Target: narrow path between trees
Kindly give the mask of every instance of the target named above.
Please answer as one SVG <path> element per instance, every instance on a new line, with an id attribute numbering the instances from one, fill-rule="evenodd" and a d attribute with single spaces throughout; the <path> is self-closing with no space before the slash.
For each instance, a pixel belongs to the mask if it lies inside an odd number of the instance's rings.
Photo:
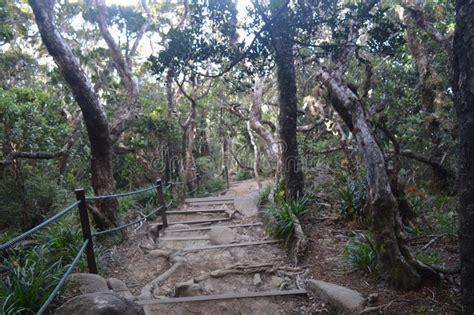
<path id="1" fill-rule="evenodd" d="M 139 230 L 134 236 L 112 251 L 110 257 L 111 275 L 125 282 L 139 304 L 144 305 L 146 314 L 182 314 L 186 313 L 207 314 L 301 314 L 310 313 L 310 304 L 302 281 L 305 269 L 292 267 L 281 244 L 267 235 L 258 206 L 258 190 L 256 181 L 249 180 L 232 183 L 230 188 L 223 196 L 186 199 L 185 204 L 177 210 L 173 209 L 168 212 L 169 227 L 160 233 L 159 238 L 154 240 L 148 235 L 159 227 L 159 222 L 151 224 L 148 232 Z"/>

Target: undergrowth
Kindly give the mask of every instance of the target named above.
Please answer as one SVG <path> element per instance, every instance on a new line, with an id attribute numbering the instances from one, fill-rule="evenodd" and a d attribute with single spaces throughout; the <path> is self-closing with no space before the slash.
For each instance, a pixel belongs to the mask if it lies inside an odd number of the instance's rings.
<path id="1" fill-rule="evenodd" d="M 5 256 L 0 256 L 0 314 L 35 314 L 46 300 L 61 278 L 68 266 L 76 256 L 83 242 L 82 235 L 77 219 L 74 215 L 70 215 L 58 223 L 53 224 L 36 234 L 29 240 L 18 243 L 15 247 L 6 252 Z M 87 265 L 84 256 L 76 264 L 75 270 L 79 272 L 86 271 Z M 105 250 L 96 242 L 95 251 L 99 266 Z M 1 239 L 8 239 L 13 236 L 4 234 Z"/>
<path id="2" fill-rule="evenodd" d="M 259 205 L 263 205 L 268 203 L 269 202 L 269 198 L 271 191 L 271 186 L 266 186 L 260 190 L 259 193 Z"/>
<path id="3" fill-rule="evenodd" d="M 272 222 L 272 224 L 270 228 L 270 232 L 272 236 L 279 239 L 284 240 L 286 246 L 287 245 L 293 234 L 295 226 L 295 221 L 291 213 L 292 213 L 299 219 L 303 217 L 307 212 L 307 198 L 302 197 L 295 200 L 285 201 L 280 203 L 275 206 L 268 208 L 267 212 Z"/>
<path id="4" fill-rule="evenodd" d="M 362 233 L 355 233 L 354 235 L 346 245 L 343 252 L 343 256 L 346 261 L 354 268 L 359 269 L 366 270 L 370 272 L 374 271 L 376 266 L 376 254 L 372 237 L 370 235 L 366 235 Z"/>
<path id="5" fill-rule="evenodd" d="M 367 183 L 365 178 L 352 179 L 351 177 L 347 176 L 345 178 L 345 184 L 335 188 L 336 190 L 337 196 L 340 201 L 340 213 L 343 218 L 347 220 L 351 220 L 355 219 L 364 220 L 364 211 L 367 199 L 367 190 L 368 192 Z"/>

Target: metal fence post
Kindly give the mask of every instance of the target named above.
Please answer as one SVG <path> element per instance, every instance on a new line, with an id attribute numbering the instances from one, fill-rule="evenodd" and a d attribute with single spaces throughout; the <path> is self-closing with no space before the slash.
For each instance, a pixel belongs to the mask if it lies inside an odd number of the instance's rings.
<path id="1" fill-rule="evenodd" d="M 160 211 L 162 219 L 163 227 L 164 228 L 168 227 L 168 224 L 166 210 L 166 205 L 164 200 L 163 189 L 162 180 L 157 178 L 156 183 L 158 205 L 163 207 L 162 208 Z"/>
<path id="2" fill-rule="evenodd" d="M 82 231 L 83 237 L 84 240 L 88 240 L 88 243 L 86 247 L 86 254 L 89 271 L 91 273 L 96 274 L 98 273 L 95 258 L 93 246 L 93 241 L 90 227 L 90 223 L 87 208 L 87 203 L 85 195 L 84 189 L 76 189 L 75 192 L 77 200 L 81 202 L 78 205 Z"/>

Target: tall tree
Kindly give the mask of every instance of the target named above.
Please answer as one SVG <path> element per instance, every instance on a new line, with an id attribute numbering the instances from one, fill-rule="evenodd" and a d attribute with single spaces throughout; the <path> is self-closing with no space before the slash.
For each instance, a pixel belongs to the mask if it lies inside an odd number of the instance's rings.
<path id="1" fill-rule="evenodd" d="M 298 152 L 297 133 L 297 91 L 293 48 L 294 40 L 293 28 L 290 24 L 289 9 L 289 1 L 283 0 L 275 0 L 270 3 L 271 9 L 271 17 L 268 17 L 261 6 L 256 3 L 259 12 L 265 22 L 269 32 L 274 53 L 274 57 L 277 69 L 277 82 L 279 94 L 279 104 L 280 108 L 279 119 L 279 133 L 283 146 L 281 155 L 285 185 L 285 194 L 287 199 L 294 199 L 303 194 L 304 185 L 303 174 L 300 164 Z"/>
<path id="2" fill-rule="evenodd" d="M 61 35 L 55 23 L 55 0 L 29 0 L 44 44 L 55 61 L 62 75 L 69 86 L 77 103 L 81 109 L 83 117 L 87 130 L 91 151 L 91 167 L 92 185 L 96 195 L 103 195 L 112 194 L 115 189 L 112 160 L 113 148 L 107 118 L 98 96 L 95 92 L 90 81 L 82 69 L 67 43 Z M 98 205 L 100 210 L 93 212 L 94 218 L 99 228 L 106 228 L 114 225 L 116 221 L 116 200 L 111 199 L 102 201 Z"/>
<path id="3" fill-rule="evenodd" d="M 459 126 L 460 147 L 459 154 L 459 235 L 463 314 L 474 314 L 474 308 L 474 164 L 472 160 L 474 156 L 474 4 L 467 0 L 456 0 L 456 27 L 453 48 L 453 59 L 454 73 L 453 84 L 455 96 L 455 103 Z"/>

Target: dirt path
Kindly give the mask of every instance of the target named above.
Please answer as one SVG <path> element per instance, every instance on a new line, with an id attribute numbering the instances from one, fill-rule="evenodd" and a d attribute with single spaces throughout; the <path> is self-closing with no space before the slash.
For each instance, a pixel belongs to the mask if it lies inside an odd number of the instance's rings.
<path id="1" fill-rule="evenodd" d="M 227 193 L 216 198 L 188 199 L 183 207 L 171 210 L 167 220 L 172 224 L 162 233 L 155 244 L 147 236 L 146 229 L 139 230 L 126 241 L 110 253 L 110 271 L 111 275 L 125 282 L 139 303 L 143 304 L 147 314 L 310 314 L 310 304 L 306 295 L 302 294 L 301 279 L 305 270 L 292 267 L 282 246 L 266 234 L 258 209 L 258 186 L 254 180 L 233 183 Z M 243 296 L 251 296 L 256 292 L 270 296 L 265 297 L 231 298 L 236 294 Z M 187 297 L 194 299 L 216 299 L 209 301 L 178 302 Z M 216 220 L 211 222 L 182 224 L 178 222 L 201 221 Z M 295 293 L 296 294 L 275 296 L 271 295 Z M 253 245 L 241 246 L 248 243 Z"/>

